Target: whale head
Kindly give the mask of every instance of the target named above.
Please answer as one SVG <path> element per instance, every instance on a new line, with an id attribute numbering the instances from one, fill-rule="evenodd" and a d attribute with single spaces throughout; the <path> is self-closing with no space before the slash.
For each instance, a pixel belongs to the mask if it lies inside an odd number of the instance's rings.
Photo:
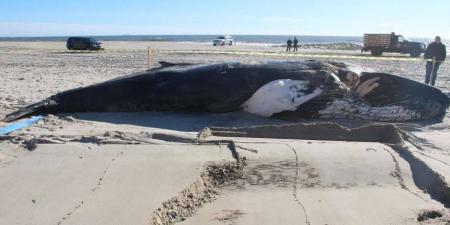
<path id="1" fill-rule="evenodd" d="M 347 119 L 354 119 L 378 121 L 392 122 L 426 120 L 440 118 L 445 115 L 446 111 L 450 104 L 449 97 L 436 88 L 399 76 L 383 73 L 356 72 L 352 71 L 343 63 L 312 61 L 307 61 L 312 64 L 313 69 L 318 69 L 323 70 L 330 74 L 328 82 L 321 81 L 324 85 L 321 93 L 308 101 L 303 103 L 294 111 L 284 111 L 274 114 L 275 117 L 290 119 L 302 118 Z"/>

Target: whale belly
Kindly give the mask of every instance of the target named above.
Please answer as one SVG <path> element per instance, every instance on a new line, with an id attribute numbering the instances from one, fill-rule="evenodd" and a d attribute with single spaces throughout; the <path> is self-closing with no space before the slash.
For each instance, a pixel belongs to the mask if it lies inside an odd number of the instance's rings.
<path id="1" fill-rule="evenodd" d="M 242 110 L 254 114 L 261 116 L 268 117 L 272 116 L 273 114 L 285 111 L 295 111 L 299 106 L 321 94 L 324 91 L 319 88 L 309 85 L 307 81 L 284 79 L 275 80 L 268 83 L 259 88 L 248 100 L 241 105 Z"/>

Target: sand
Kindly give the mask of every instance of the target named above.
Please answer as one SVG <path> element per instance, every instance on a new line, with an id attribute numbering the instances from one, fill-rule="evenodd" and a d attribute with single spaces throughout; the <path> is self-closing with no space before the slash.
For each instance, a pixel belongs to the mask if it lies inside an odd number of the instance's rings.
<path id="1" fill-rule="evenodd" d="M 3 224 L 245 224 L 450 224 L 450 142 L 449 115 L 442 121 L 415 123 L 383 124 L 360 121 L 329 121 L 337 124 L 316 124 L 320 121 L 284 121 L 259 117 L 242 112 L 210 115 L 211 114 L 141 112 L 137 113 L 78 113 L 49 116 L 35 125 L 0 138 L 0 217 Z M 106 42 L 104 52 L 68 53 L 63 42 L 0 42 L 0 117 L 15 109 L 66 89 L 87 85 L 147 69 L 146 49 L 149 45 L 154 51 L 152 66 L 156 67 L 158 61 L 203 63 L 208 62 L 267 60 L 298 60 L 302 58 L 287 56 L 265 56 L 168 53 L 161 50 L 212 50 L 284 53 L 283 47 L 242 45 L 221 47 L 190 43 L 150 42 Z M 424 69 L 424 62 L 394 60 L 405 56 L 389 54 L 392 60 L 344 59 L 360 69 L 393 73 L 421 81 Z M 357 56 L 361 54 L 357 49 L 344 50 L 340 47 L 306 46 L 298 51 L 302 54 Z M 449 65 L 442 64 L 437 86 L 447 92 L 450 88 Z"/>

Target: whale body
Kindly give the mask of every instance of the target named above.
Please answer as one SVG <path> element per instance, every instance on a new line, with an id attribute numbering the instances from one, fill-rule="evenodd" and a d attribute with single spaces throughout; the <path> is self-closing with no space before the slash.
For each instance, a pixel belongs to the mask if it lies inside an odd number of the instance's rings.
<path id="1" fill-rule="evenodd" d="M 6 115 L 4 121 L 11 121 L 28 115 L 85 112 L 123 112 L 146 111 L 173 111 L 222 113 L 242 110 L 259 116 L 285 118 L 341 118 L 380 121 L 412 121 L 432 119 L 444 116 L 450 103 L 448 96 L 436 88 L 398 76 L 384 73 L 367 73 L 355 74 L 345 63 L 308 60 L 292 62 L 238 62 L 207 64 L 176 64 L 161 62 L 161 67 L 133 74 L 92 85 L 61 92 L 41 101 Z"/>

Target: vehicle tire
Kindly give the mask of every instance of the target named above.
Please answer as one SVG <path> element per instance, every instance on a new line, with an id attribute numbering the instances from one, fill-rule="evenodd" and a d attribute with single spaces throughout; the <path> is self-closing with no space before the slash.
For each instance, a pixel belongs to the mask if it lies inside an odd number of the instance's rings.
<path id="1" fill-rule="evenodd" d="M 221 46 L 225 46 L 225 42 L 222 42 Z"/>
<path id="2" fill-rule="evenodd" d="M 371 50 L 371 55 L 374 56 L 381 56 L 383 52 L 381 49 L 373 49 L 375 50 Z"/>
<path id="3" fill-rule="evenodd" d="M 420 52 L 416 51 L 412 51 L 410 54 L 411 57 L 418 57 L 422 54 Z"/>
<path id="4" fill-rule="evenodd" d="M 213 46 L 217 46 L 217 44 L 213 44 Z"/>
<path id="5" fill-rule="evenodd" d="M 233 42 L 231 42 L 230 41 L 229 46 L 232 46 Z"/>

